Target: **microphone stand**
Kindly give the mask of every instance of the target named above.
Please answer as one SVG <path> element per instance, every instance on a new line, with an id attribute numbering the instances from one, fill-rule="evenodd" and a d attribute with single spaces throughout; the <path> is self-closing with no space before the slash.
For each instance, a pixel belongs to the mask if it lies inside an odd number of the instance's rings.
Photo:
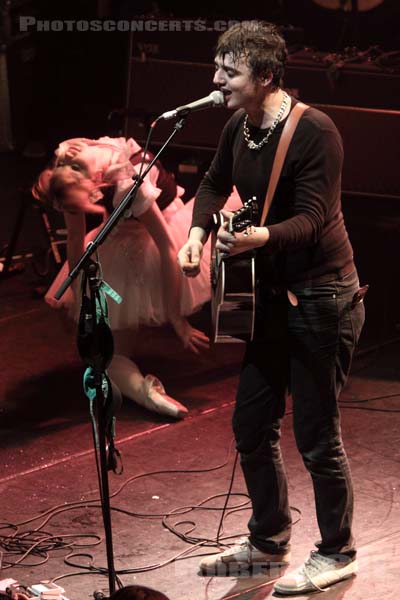
<path id="1" fill-rule="evenodd" d="M 147 174 L 174 137 L 184 126 L 186 116 L 182 116 L 175 125 L 171 134 L 148 165 L 142 176 L 134 175 L 135 183 L 112 213 L 100 231 L 68 275 L 55 294 L 54 299 L 60 299 L 82 270 L 84 273 L 85 281 L 89 281 L 90 298 L 82 297 L 82 309 L 79 326 L 78 344 L 79 352 L 86 365 L 91 367 L 94 373 L 95 403 L 94 418 L 98 424 L 98 439 L 97 443 L 99 448 L 101 480 L 99 482 L 103 520 L 105 532 L 108 577 L 110 594 L 115 591 L 117 578 L 114 563 L 110 503 L 108 477 L 108 470 L 112 468 L 113 455 L 107 460 L 107 436 L 109 440 L 108 450 L 114 451 L 112 440 L 112 436 L 108 435 L 110 428 L 109 421 L 110 417 L 103 388 L 106 367 L 110 364 L 113 354 L 113 343 L 111 330 L 104 326 L 104 320 L 99 324 L 97 317 L 96 301 L 99 297 L 99 291 L 103 283 L 98 265 L 90 258 L 96 251 L 98 246 L 102 244 L 134 200 L 137 192 Z M 82 295 L 85 296 L 85 288 Z"/>

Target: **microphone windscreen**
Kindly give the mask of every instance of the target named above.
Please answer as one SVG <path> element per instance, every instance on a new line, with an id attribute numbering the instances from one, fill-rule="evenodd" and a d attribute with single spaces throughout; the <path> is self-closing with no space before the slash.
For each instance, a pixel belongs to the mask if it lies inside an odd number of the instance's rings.
<path id="1" fill-rule="evenodd" d="M 210 95 L 215 105 L 219 105 L 224 104 L 224 96 L 222 92 L 217 90 L 214 90 Z"/>

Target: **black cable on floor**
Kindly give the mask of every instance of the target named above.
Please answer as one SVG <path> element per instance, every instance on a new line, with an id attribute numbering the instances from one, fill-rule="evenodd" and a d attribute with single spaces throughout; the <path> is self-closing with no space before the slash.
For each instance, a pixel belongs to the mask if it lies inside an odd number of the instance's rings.
<path id="1" fill-rule="evenodd" d="M 191 546 L 163 561 L 139 567 L 116 571 L 117 576 L 149 571 L 161 568 L 175 561 L 197 556 L 192 554 L 197 550 L 224 545 L 228 542 L 246 534 L 245 532 L 222 536 L 225 519 L 236 512 L 250 509 L 250 502 L 246 493 L 232 493 L 233 484 L 237 461 L 236 455 L 230 480 L 228 493 L 217 494 L 209 497 L 195 505 L 176 508 L 166 513 L 142 513 L 130 511 L 112 506 L 111 510 L 143 519 L 161 519 L 162 525 L 179 538 Z M 101 498 L 91 500 L 71 502 L 65 505 L 58 505 L 43 513 L 17 524 L 4 523 L 0 525 L 0 530 L 12 530 L 12 534 L 0 536 L 0 545 L 5 551 L 3 569 L 18 566 L 27 566 L 26 559 L 30 556 L 38 557 L 38 562 L 28 566 L 34 566 L 49 561 L 50 553 L 54 550 L 90 547 L 101 543 L 101 537 L 95 534 L 65 534 L 54 536 L 41 529 L 55 516 L 68 511 L 85 508 L 98 510 L 101 506 Z M 197 511 L 222 511 L 216 538 L 192 535 L 197 526 L 195 520 L 186 518 L 172 525 L 170 519 L 188 514 Z M 53 582 L 72 576 L 90 574 L 107 575 L 107 567 L 95 566 L 93 557 L 90 553 L 80 550 L 71 552 L 63 559 L 66 564 L 80 570 L 78 573 L 66 573 L 54 578 Z M 203 469 L 178 469 L 154 471 L 133 476 L 123 483 L 109 498 L 115 498 L 131 483 L 141 478 L 157 475 L 208 473 L 226 467 L 228 460 L 216 466 Z M 20 528 L 41 518 L 41 523 L 33 530 L 20 532 Z M 211 507 L 206 504 L 218 498 L 224 498 L 223 507 Z M 230 498 L 243 498 L 245 500 L 228 508 Z M 83 564 L 80 559 L 84 557 L 88 559 L 88 564 Z M 183 525 L 187 528 L 184 532 L 180 531 Z M 85 544 L 81 541 L 85 539 L 90 539 Z M 19 559 L 13 559 L 19 554 Z M 300 513 L 299 509 L 293 508 Z"/>

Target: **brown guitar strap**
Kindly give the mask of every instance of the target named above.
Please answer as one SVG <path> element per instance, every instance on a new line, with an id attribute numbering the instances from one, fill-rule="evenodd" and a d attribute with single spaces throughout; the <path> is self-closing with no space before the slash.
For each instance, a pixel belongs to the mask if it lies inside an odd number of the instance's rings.
<path id="1" fill-rule="evenodd" d="M 299 121 L 304 112 L 310 107 L 306 104 L 298 102 L 293 108 L 288 117 L 283 130 L 278 146 L 273 165 L 267 191 L 262 214 L 260 221 L 261 227 L 264 224 L 271 204 L 276 190 L 277 185 L 288 149 Z M 287 289 L 287 294 L 288 300 L 292 306 L 298 306 L 298 300 L 295 294 Z"/>
<path id="2" fill-rule="evenodd" d="M 262 214 L 260 221 L 260 227 L 264 224 L 271 204 L 274 196 L 277 185 L 289 146 L 302 114 L 310 107 L 302 102 L 298 102 L 291 111 L 288 117 L 283 130 L 281 136 L 276 153 L 272 169 L 267 191 Z"/>

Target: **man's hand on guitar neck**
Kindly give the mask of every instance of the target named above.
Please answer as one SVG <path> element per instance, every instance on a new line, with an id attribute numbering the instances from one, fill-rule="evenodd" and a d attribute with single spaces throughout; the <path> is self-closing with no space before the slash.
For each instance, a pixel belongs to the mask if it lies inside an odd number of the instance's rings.
<path id="1" fill-rule="evenodd" d="M 263 246 L 268 242 L 269 236 L 268 228 L 264 227 L 249 226 L 244 232 L 229 232 L 230 220 L 233 216 L 232 212 L 222 210 L 221 213 L 225 220 L 219 229 L 217 235 L 216 249 L 224 255 L 231 256 L 257 248 Z"/>

